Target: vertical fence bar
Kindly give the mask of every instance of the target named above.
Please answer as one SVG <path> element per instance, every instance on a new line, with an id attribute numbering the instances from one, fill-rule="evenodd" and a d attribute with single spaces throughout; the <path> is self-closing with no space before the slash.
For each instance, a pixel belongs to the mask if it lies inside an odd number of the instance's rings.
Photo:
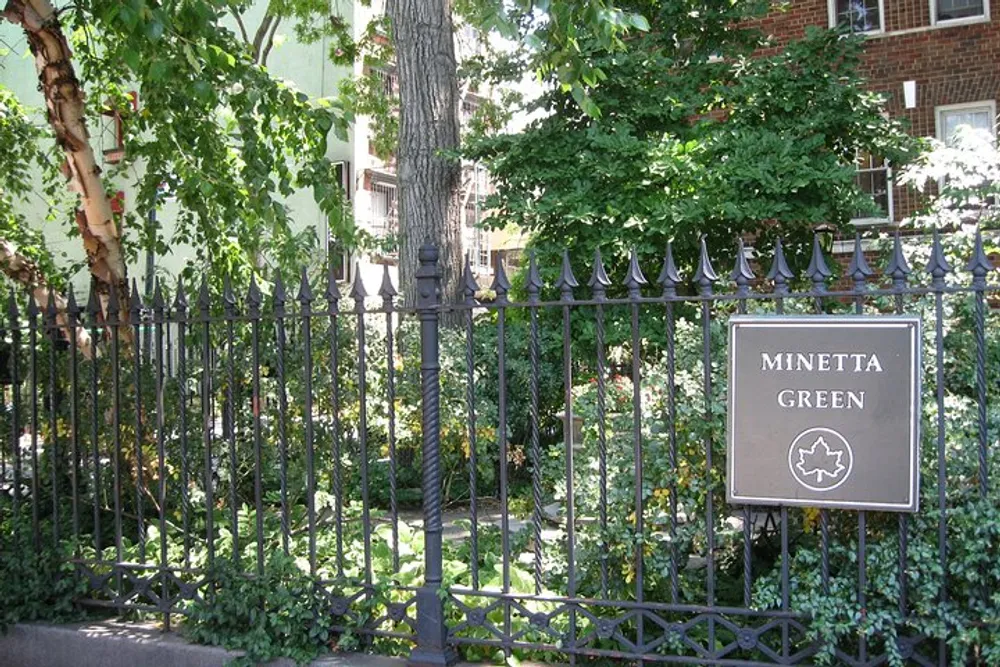
<path id="1" fill-rule="evenodd" d="M 388 410 L 389 481 L 391 531 L 392 535 L 392 565 L 394 574 L 399 572 L 399 531 L 397 489 L 396 418 L 395 405 L 395 350 L 393 324 L 394 298 L 397 294 L 390 277 L 388 265 L 384 265 L 383 278 L 379 293 L 382 298 L 386 329 L 386 370 Z"/>
<path id="2" fill-rule="evenodd" d="M 772 264 L 766 278 L 773 281 L 774 288 L 776 313 L 780 315 L 784 313 L 784 296 L 789 293 L 788 281 L 795 277 L 787 263 L 783 249 L 781 237 L 776 240 Z M 780 508 L 780 522 L 781 558 L 780 574 L 781 578 L 781 605 L 782 611 L 788 612 L 790 607 L 789 562 L 790 557 L 789 548 L 788 507 L 783 504 Z M 782 636 L 782 658 L 787 658 L 790 653 L 790 644 L 789 625 L 787 619 L 781 622 Z"/>
<path id="3" fill-rule="evenodd" d="M 38 403 L 39 388 L 38 383 L 37 354 L 38 342 L 38 305 L 31 294 L 28 304 L 29 368 L 29 375 L 31 399 L 30 421 L 31 437 L 30 435 L 32 468 L 31 489 L 32 527 L 34 549 L 37 554 L 41 550 L 39 494 L 40 490 L 39 477 L 38 435 L 39 424 Z"/>
<path id="4" fill-rule="evenodd" d="M 468 425 L 469 451 L 468 467 L 470 496 L 470 553 L 471 581 L 473 590 L 479 590 L 479 537 L 478 514 L 478 442 L 475 391 L 474 319 L 475 314 L 472 308 L 476 303 L 476 297 L 479 287 L 473 274 L 468 254 L 465 261 L 463 284 L 464 303 L 469 307 L 465 313 L 466 334 L 465 338 L 466 368 L 466 405 Z"/>
<path id="5" fill-rule="evenodd" d="M 121 414 L 120 339 L 122 328 L 125 324 L 121 316 L 121 306 L 117 287 L 111 286 L 107 309 L 111 352 L 112 406 L 112 431 L 114 463 L 112 468 L 113 480 L 113 501 L 116 563 L 121 564 L 123 557 L 123 544 L 122 467 L 123 460 L 121 430 Z M 122 595 L 122 576 L 120 567 L 116 567 L 117 595 Z"/>
<path id="6" fill-rule="evenodd" d="M 153 321 L 156 418 L 156 442 L 157 452 L 158 488 L 160 555 L 159 563 L 160 569 L 161 591 L 159 602 L 163 615 L 164 629 L 170 631 L 170 600 L 168 580 L 168 547 L 166 514 L 167 506 L 167 477 L 165 447 L 166 430 L 165 415 L 165 345 L 164 330 L 166 322 L 165 301 L 158 278 L 155 284 L 153 300 Z"/>
<path id="7" fill-rule="evenodd" d="M 744 505 L 743 510 L 743 597 L 744 607 L 750 607 L 752 599 L 753 572 L 752 567 L 753 509 L 751 505 Z M 746 299 L 749 295 L 749 286 L 755 277 L 747 261 L 743 238 L 738 238 L 736 255 L 733 269 L 729 277 L 736 283 L 738 302 L 738 313 L 742 315 L 747 313 Z"/>
<path id="8" fill-rule="evenodd" d="M 20 405 L 21 401 L 20 379 L 20 368 L 19 359 L 20 355 L 21 323 L 16 299 L 13 291 L 8 295 L 7 308 L 7 314 L 11 335 L 10 369 L 11 375 L 11 395 L 12 401 L 10 433 L 13 462 L 14 488 L 13 493 L 13 511 L 15 519 L 14 526 L 15 534 L 19 534 L 20 528 L 23 470 L 21 443 Z"/>
<path id="9" fill-rule="evenodd" d="M 425 573 L 424 584 L 417 592 L 416 646 L 411 653 L 409 663 L 412 667 L 451 665 L 458 658 L 447 642 L 447 627 L 441 590 L 443 578 L 442 547 L 440 421 L 440 373 L 439 338 L 440 279 L 437 264 L 439 253 L 436 247 L 426 243 L 419 250 L 419 265 L 415 276 L 417 284 L 417 305 L 420 321 L 422 418 L 421 422 L 423 502 L 425 547 Z"/>
<path id="10" fill-rule="evenodd" d="M 853 289 L 855 297 L 855 313 L 861 315 L 864 311 L 864 302 L 867 289 L 867 279 L 874 275 L 864 255 L 860 233 L 855 236 L 854 252 L 848 268 L 848 272 L 853 280 Z M 858 574 L 857 591 L 858 603 L 862 616 L 862 623 L 867 622 L 867 553 L 866 549 L 867 527 L 867 512 L 861 509 L 858 513 Z M 867 661 L 867 632 L 863 626 L 859 635 L 859 659 L 862 663 Z"/>
<path id="11" fill-rule="evenodd" d="M 715 585 L 715 546 L 714 503 L 712 478 L 713 466 L 713 438 L 710 431 L 706 431 L 704 439 L 706 486 L 706 566 L 707 570 L 706 587 L 707 606 L 714 606 L 716 594 Z M 707 429 L 712 422 L 711 411 L 712 380 L 711 375 L 711 301 L 707 297 L 701 302 L 701 315 L 702 321 L 704 414 Z M 702 296 L 711 297 L 714 283 L 718 277 L 712 266 L 708 252 L 706 236 L 702 236 L 699 264 L 694 279 Z M 708 647 L 710 652 L 714 652 L 716 643 L 714 617 L 709 617 L 708 622 Z"/>
<path id="12" fill-rule="evenodd" d="M 499 479 L 499 486 L 501 523 L 502 577 L 502 593 L 506 596 L 510 593 L 511 573 L 510 563 L 511 555 L 509 525 L 508 469 L 509 449 L 507 415 L 506 328 L 506 307 L 510 285 L 505 272 L 503 254 L 497 255 L 493 288 L 496 294 L 497 314 L 498 397 Z M 511 631 L 510 600 L 504 596 L 502 603 L 504 622 L 503 643 L 505 656 L 510 657 L 511 651 L 509 646 Z"/>
<path id="13" fill-rule="evenodd" d="M 351 295 L 355 303 L 354 311 L 357 319 L 356 328 L 358 351 L 358 363 L 357 367 L 359 402 L 358 431 L 362 504 L 362 522 L 364 557 L 364 581 L 366 585 L 366 596 L 371 594 L 371 586 L 373 578 L 372 565 L 370 509 L 370 490 L 367 401 L 367 364 L 365 318 L 365 299 L 367 295 L 361 276 L 360 266 L 356 266 L 354 282 L 352 286 Z"/>
<path id="14" fill-rule="evenodd" d="M 92 287 L 86 310 L 90 327 L 91 347 L 92 353 L 90 361 L 90 390 L 91 402 L 90 425 L 90 434 L 92 454 L 93 512 L 93 535 L 95 555 L 98 560 L 102 560 L 101 521 L 101 512 L 102 508 L 101 495 L 102 488 L 99 431 L 100 408 L 98 388 L 99 372 L 99 323 L 101 315 L 101 305 L 96 290 Z"/>
<path id="15" fill-rule="evenodd" d="M 336 574 L 340 578 L 344 577 L 343 524 L 343 489 L 340 393 L 339 320 L 339 304 L 340 296 L 334 264 L 331 262 L 328 272 L 328 278 L 326 294 L 329 322 L 331 388 L 332 450 L 332 491 L 334 505 Z M 284 499 L 283 512 L 287 513 L 287 499 Z M 284 425 L 284 407 L 282 407 L 281 420 Z M 287 532 L 284 546 L 287 553 Z M 283 345 L 283 327 L 280 331 Z M 282 442 L 284 447 L 284 431 L 282 431 Z M 282 395 L 284 383 L 282 370 Z M 283 466 L 287 467 L 287 462 L 283 462 Z"/>
<path id="16" fill-rule="evenodd" d="M 237 485 L 238 469 L 236 434 L 235 404 L 237 397 L 235 366 L 235 323 L 237 314 L 236 301 L 228 275 L 225 280 L 223 292 L 226 345 L 226 375 L 224 409 L 224 431 L 228 441 L 230 470 L 229 471 L 229 495 L 232 548 L 231 558 L 238 569 L 242 569 L 239 529 L 239 503 Z"/>
<path id="17" fill-rule="evenodd" d="M 567 595 L 573 599 L 576 595 L 575 514 L 574 455 L 574 427 L 572 390 L 573 374 L 572 370 L 571 313 L 571 304 L 574 300 L 573 289 L 579 286 L 578 282 L 572 272 L 568 251 L 563 252 L 561 273 L 558 284 L 562 306 L 563 365 L 564 403 L 564 425 L 566 492 L 567 577 Z M 568 648 L 572 650 L 576 649 L 576 605 L 570 607 L 569 618 Z M 574 666 L 576 658 L 575 652 L 569 652 L 570 664 Z"/>
<path id="18" fill-rule="evenodd" d="M 904 311 L 904 294 L 907 284 L 907 279 L 911 271 L 903 251 L 898 229 L 894 235 L 893 250 L 884 273 L 892 279 L 892 289 L 894 293 L 895 312 L 901 315 Z M 898 569 L 899 601 L 898 608 L 900 616 L 906 617 L 908 605 L 907 599 L 908 595 L 907 562 L 908 540 L 908 514 L 899 512 L 897 521 L 898 525 Z"/>
<path id="19" fill-rule="evenodd" d="M 932 253 L 926 269 L 932 278 L 931 284 L 935 302 L 936 386 L 937 463 L 938 467 L 937 482 L 939 520 L 938 525 L 938 553 L 941 570 L 940 601 L 943 605 L 947 601 L 947 550 L 946 449 L 945 440 L 946 430 L 944 368 L 944 339 L 943 322 L 944 316 L 943 297 L 946 284 L 945 277 L 952 270 L 946 259 L 941 245 L 939 231 L 935 228 L 934 232 Z M 947 642 L 941 638 L 938 647 L 938 660 L 941 667 L 947 663 Z"/>
<path id="20" fill-rule="evenodd" d="M 316 484 L 315 465 L 313 409 L 313 362 L 311 328 L 311 304 L 313 297 L 307 272 L 303 267 L 300 282 L 300 286 L 298 294 L 301 335 L 304 357 L 304 384 L 303 395 L 304 415 L 303 413 L 305 444 L 307 484 L 306 492 L 308 531 L 308 542 L 310 574 L 315 575 L 316 571 L 316 520 L 315 497 Z M 361 405 L 364 406 L 364 400 L 362 392 Z"/>
<path id="21" fill-rule="evenodd" d="M 143 305 L 134 279 L 130 301 L 130 322 L 133 333 L 133 381 L 135 418 L 134 422 L 135 448 L 134 452 L 136 477 L 135 488 L 137 539 L 140 563 L 146 563 L 146 535 L 144 519 L 144 500 L 145 490 L 143 448 L 144 432 L 142 390 L 142 363 L 148 356 L 143 356 L 142 342 L 143 334 Z"/>
<path id="22" fill-rule="evenodd" d="M 251 276 L 251 282 L 247 298 L 248 309 L 251 326 L 252 386 L 252 419 L 254 458 L 254 495 L 257 574 L 262 577 L 264 570 L 265 556 L 264 547 L 264 516 L 262 470 L 262 451 L 263 447 L 261 417 L 263 406 L 263 397 L 261 391 L 261 381 L 260 326 L 262 295 L 257 285 L 255 276 Z"/>
<path id="23" fill-rule="evenodd" d="M 643 484 L 644 480 L 642 424 L 641 371 L 641 342 L 639 330 L 639 300 L 641 296 L 641 287 L 647 282 L 639 266 L 636 250 L 631 251 L 628 273 L 623 285 L 627 288 L 630 303 L 631 369 L 633 416 L 632 424 L 633 438 L 635 521 L 635 596 L 638 603 L 644 602 L 645 591 L 644 553 L 646 544 L 644 517 L 644 503 Z M 636 610 L 637 630 L 637 647 L 640 652 L 644 644 L 644 614 L 641 608 Z"/>
<path id="24" fill-rule="evenodd" d="M 597 421 L 598 435 L 599 497 L 600 554 L 601 592 L 602 598 L 608 598 L 609 578 L 608 566 L 609 548 L 607 540 L 608 518 L 607 504 L 608 499 L 606 404 L 606 370 L 607 364 L 606 353 L 605 308 L 603 303 L 606 299 L 606 289 L 612 284 L 606 273 L 599 248 L 595 253 L 593 274 L 589 282 L 593 299 L 598 302 L 595 308 L 596 344 Z M 538 493 L 540 505 L 541 492 L 540 487 Z M 537 369 L 533 369 L 533 374 L 537 374 Z M 536 540 L 540 540 L 540 535 L 536 535 Z"/>
<path id="25" fill-rule="evenodd" d="M 826 281 L 833 275 L 827 264 L 820 243 L 820 233 L 814 234 L 811 259 L 806 271 L 807 276 L 812 282 L 816 313 L 821 315 L 824 311 L 823 295 L 827 292 Z M 829 511 L 823 507 L 820 512 L 821 546 L 821 576 L 825 593 L 829 593 L 830 574 L 829 565 L 829 549 L 830 545 L 829 532 Z"/>
<path id="26" fill-rule="evenodd" d="M 983 245 L 981 230 L 977 229 L 972 257 L 966 268 L 973 275 L 972 285 L 974 292 L 974 329 L 976 349 L 977 438 L 978 442 L 978 479 L 980 496 L 986 498 L 988 491 L 988 467 L 987 450 L 988 446 L 986 354 L 985 325 L 985 299 L 986 277 L 994 268 L 986 255 Z"/>
<path id="27" fill-rule="evenodd" d="M 80 514 L 79 501 L 81 470 L 81 461 L 79 423 L 79 404 L 80 400 L 78 366 L 79 352 L 77 343 L 80 312 L 72 288 L 67 295 L 66 315 L 69 347 L 70 405 L 70 454 L 71 458 L 70 475 L 70 483 L 72 526 L 75 553 L 79 555 L 80 543 Z"/>
<path id="28" fill-rule="evenodd" d="M 202 363 L 201 392 L 204 462 L 204 485 L 206 516 L 206 525 L 207 564 L 209 569 L 213 569 L 215 556 L 214 541 L 214 503 L 212 441 L 213 423 L 214 419 L 212 395 L 212 376 L 211 315 L 210 311 L 211 301 L 207 283 L 203 278 L 199 292 L 198 304 L 202 338 L 201 363 Z"/>
<path id="29" fill-rule="evenodd" d="M 276 329 L 276 376 L 278 400 L 278 435 L 281 530 L 282 547 L 286 555 L 289 553 L 290 527 L 287 477 L 288 473 L 288 458 L 287 425 L 288 401 L 285 375 L 286 319 L 286 293 L 283 280 L 280 275 L 275 279 L 272 307 Z M 338 549 L 338 567 L 340 562 L 340 553 Z M 338 538 L 340 520 L 338 514 Z"/>
<path id="30" fill-rule="evenodd" d="M 48 292 L 44 325 L 49 342 L 48 389 L 49 434 L 46 443 L 51 472 L 52 514 L 52 528 L 53 546 L 58 545 L 61 539 L 61 517 L 59 501 L 59 466 L 61 455 L 58 428 L 58 408 L 60 401 L 56 375 L 57 359 L 57 346 L 59 339 L 54 291 L 50 288 Z"/>
<path id="31" fill-rule="evenodd" d="M 174 311 L 177 328 L 177 344 L 178 356 L 176 370 L 176 376 L 179 418 L 180 470 L 181 521 L 183 533 L 183 563 L 185 568 L 191 568 L 191 537 L 189 511 L 190 507 L 189 494 L 188 425 L 187 412 L 188 408 L 187 375 L 187 339 L 188 305 L 182 281 L 178 281 L 174 303 Z"/>
<path id="32" fill-rule="evenodd" d="M 526 288 L 529 304 L 529 363 L 530 367 L 529 392 L 530 449 L 532 470 L 532 508 L 533 562 L 534 586 L 536 595 L 541 593 L 543 583 L 542 576 L 542 480 L 539 417 L 539 350 L 538 305 L 540 298 L 540 292 L 543 285 L 539 274 L 535 252 L 531 251 Z"/>
<path id="33" fill-rule="evenodd" d="M 668 242 L 662 269 L 657 281 L 663 288 L 663 296 L 666 300 L 667 384 L 668 454 L 671 472 L 670 491 L 670 541 L 671 545 L 670 570 L 670 599 L 673 604 L 678 603 L 680 588 L 678 566 L 679 551 L 677 542 L 678 534 L 678 507 L 677 496 L 679 468 L 676 420 L 675 326 L 674 304 L 673 299 L 677 297 L 677 286 L 680 282 L 672 251 L 672 242 Z"/>

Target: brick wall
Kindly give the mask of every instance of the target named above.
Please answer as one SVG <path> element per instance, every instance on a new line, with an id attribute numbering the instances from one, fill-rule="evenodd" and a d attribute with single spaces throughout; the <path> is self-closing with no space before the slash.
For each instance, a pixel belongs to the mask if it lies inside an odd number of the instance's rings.
<path id="1" fill-rule="evenodd" d="M 889 114 L 907 120 L 913 134 L 919 136 L 936 136 L 936 108 L 940 106 L 1000 99 L 1000 0 L 992 0 L 992 21 L 945 26 L 931 26 L 931 0 L 884 0 L 884 33 L 868 37 L 863 73 L 870 82 L 871 89 L 887 96 Z M 761 29 L 780 44 L 803 36 L 807 25 L 829 26 L 827 0 L 793 0 L 785 11 L 777 10 L 760 22 Z M 896 187 L 894 191 L 895 216 L 898 220 L 911 214 L 917 205 L 915 194 Z M 903 81 L 917 81 L 917 108 L 905 109 L 903 97 Z"/>

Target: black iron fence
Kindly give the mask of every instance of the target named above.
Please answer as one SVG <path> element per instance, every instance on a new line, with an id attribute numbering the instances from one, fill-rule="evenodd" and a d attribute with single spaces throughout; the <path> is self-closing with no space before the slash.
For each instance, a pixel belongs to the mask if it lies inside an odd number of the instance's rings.
<path id="1" fill-rule="evenodd" d="M 294 296 L 281 285 L 250 285 L 245 297 L 179 288 L 171 300 L 160 287 L 145 305 L 138 294 L 58 307 L 9 299 L 4 331 L 4 442 L 0 455 L 4 518 L 38 550 L 67 542 L 89 591 L 78 604 L 161 614 L 166 623 L 215 595 L 220 564 L 259 576 L 276 554 L 287 554 L 314 580 L 335 628 L 411 654 L 415 664 L 445 664 L 461 649 L 469 657 L 519 654 L 583 662 L 617 658 L 697 664 L 804 664 L 826 653 L 837 664 L 876 665 L 891 659 L 925 666 L 953 660 L 987 663 L 994 565 L 975 558 L 999 552 L 988 508 L 996 505 L 996 365 L 1000 352 L 991 304 L 999 291 L 979 234 L 966 244 L 968 281 L 953 271 L 952 244 L 886 241 L 884 269 L 877 278 L 860 238 L 837 289 L 818 240 L 804 277 L 791 271 L 779 242 L 765 278 L 756 277 L 741 243 L 724 293 L 704 243 L 693 280 L 680 277 L 669 248 L 655 284 L 649 284 L 634 253 L 623 282 L 613 286 L 597 254 L 588 287 L 580 287 L 567 256 L 555 284 L 545 284 L 533 258 L 517 301 L 501 264 L 487 296 L 466 267 L 463 303 L 441 303 L 436 249 L 422 248 L 415 308 L 400 307 L 389 274 L 373 297 L 358 279 L 343 296 L 332 273 L 319 295 L 305 272 Z M 725 322 L 730 313 L 920 313 L 926 332 L 922 511 L 918 515 L 728 506 L 723 497 Z M 969 617 L 984 634 L 963 644 L 952 640 Z M 906 253 L 927 266 L 914 275 Z"/>

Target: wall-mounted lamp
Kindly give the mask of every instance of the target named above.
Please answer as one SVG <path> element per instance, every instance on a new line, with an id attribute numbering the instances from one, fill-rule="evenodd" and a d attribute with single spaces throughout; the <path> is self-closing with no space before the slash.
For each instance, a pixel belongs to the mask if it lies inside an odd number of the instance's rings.
<path id="1" fill-rule="evenodd" d="M 917 98 L 917 88 L 916 81 L 904 81 L 903 86 L 905 109 L 911 109 L 916 108 L 917 104 L 916 100 Z"/>

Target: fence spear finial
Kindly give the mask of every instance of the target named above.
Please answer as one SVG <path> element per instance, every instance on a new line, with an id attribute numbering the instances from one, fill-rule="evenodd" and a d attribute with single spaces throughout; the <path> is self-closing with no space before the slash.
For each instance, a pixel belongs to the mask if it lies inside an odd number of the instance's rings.
<path id="1" fill-rule="evenodd" d="M 681 281 L 674 259 L 672 249 L 672 241 L 668 241 L 661 271 L 657 279 L 657 283 L 663 287 L 663 292 L 664 296 L 675 296 L 677 286 Z"/>
<path id="2" fill-rule="evenodd" d="M 303 303 L 311 302 L 314 298 L 307 270 L 303 265 L 300 275 L 299 290 L 298 288 L 297 300 Z"/>
<path id="3" fill-rule="evenodd" d="M 832 276 L 832 272 L 828 267 L 820 242 L 820 234 L 816 233 L 813 238 L 812 253 L 809 264 L 806 270 L 807 275 L 813 283 L 815 292 L 825 291 L 825 281 Z"/>
<path id="4" fill-rule="evenodd" d="M 781 237 L 778 237 L 775 244 L 773 258 L 771 266 L 766 276 L 767 279 L 773 281 L 776 293 L 787 293 L 788 289 L 787 285 L 789 280 L 794 279 L 794 273 L 788 265 L 783 248 L 783 243 Z"/>
<path id="5" fill-rule="evenodd" d="M 154 285 L 153 303 L 152 304 L 154 309 L 163 311 L 166 307 L 166 301 L 160 279 L 156 278 Z"/>
<path id="6" fill-rule="evenodd" d="M 463 275 L 463 294 L 465 303 L 470 305 L 475 303 L 475 295 L 479 292 L 480 288 L 472 269 L 470 257 L 466 253 Z"/>
<path id="7" fill-rule="evenodd" d="M 699 263 L 694 278 L 699 285 L 703 295 L 711 293 L 713 283 L 718 280 L 718 276 L 712 266 L 707 247 L 707 235 L 702 235 L 700 241 L 700 252 Z"/>
<path id="8" fill-rule="evenodd" d="M 526 289 L 530 302 L 536 302 L 539 300 L 540 293 L 543 286 L 537 263 L 536 251 L 532 249 L 529 254 L 529 268 L 526 283 Z"/>
<path id="9" fill-rule="evenodd" d="M 932 277 L 932 284 L 935 286 L 940 286 L 944 284 L 945 276 L 953 270 L 946 258 L 941 244 L 939 229 L 935 228 L 933 234 L 933 242 L 931 255 L 927 265 L 926 270 Z"/>
<path id="10" fill-rule="evenodd" d="M 977 228 L 972 256 L 971 256 L 966 268 L 974 276 L 974 285 L 977 287 L 985 287 L 986 277 L 994 268 L 985 252 L 982 237 L 981 230 Z"/>
<path id="11" fill-rule="evenodd" d="M 854 280 L 856 284 L 861 285 L 870 277 L 874 274 L 864 254 L 860 232 L 857 232 L 855 238 L 854 249 L 851 261 L 848 268 L 848 272 Z"/>
<path id="12" fill-rule="evenodd" d="M 360 264 L 359 262 L 355 264 L 354 278 L 349 295 L 356 303 L 363 303 L 364 300 L 368 295 L 367 291 L 365 287 L 360 268 Z"/>
<path id="13" fill-rule="evenodd" d="M 633 247 L 630 252 L 630 257 L 628 271 L 625 279 L 623 283 L 628 289 L 630 298 L 638 298 L 640 295 L 641 286 L 648 283 L 640 267 L 636 249 Z"/>
<path id="14" fill-rule="evenodd" d="M 379 295 L 386 304 L 391 304 L 392 300 L 398 293 L 392 282 L 388 264 L 384 264 L 383 267 L 383 272 L 382 281 L 379 290 Z"/>
<path id="15" fill-rule="evenodd" d="M 596 248 L 595 252 L 593 272 L 587 284 L 592 288 L 593 297 L 597 300 L 602 300 L 606 298 L 606 289 L 612 284 L 607 275 L 604 265 L 600 248 Z"/>
<path id="16" fill-rule="evenodd" d="M 508 301 L 508 295 L 511 285 L 505 271 L 504 262 L 505 257 L 502 252 L 498 253 L 495 268 L 494 279 L 491 288 L 496 294 L 497 302 L 504 303 Z"/>
<path id="17" fill-rule="evenodd" d="M 184 286 L 183 277 L 178 279 L 174 301 L 174 307 L 176 311 L 181 312 L 186 311 L 188 307 L 188 303 Z"/>
<path id="18" fill-rule="evenodd" d="M 899 287 L 903 286 L 912 271 L 903 252 L 900 234 L 897 229 L 894 235 L 893 250 L 884 272 L 893 279 L 894 286 Z"/>
<path id="19" fill-rule="evenodd" d="M 251 311 L 259 311 L 260 304 L 262 303 L 262 294 L 257 283 L 255 275 L 252 272 L 247 298 L 247 303 Z"/>
<path id="20" fill-rule="evenodd" d="M 564 249 L 562 257 L 562 264 L 560 274 L 556 286 L 560 291 L 562 301 L 573 301 L 573 289 L 579 286 L 579 284 L 573 273 L 568 251 Z"/>
<path id="21" fill-rule="evenodd" d="M 749 283 L 756 278 L 752 271 L 746 258 L 745 246 L 742 237 L 737 239 L 737 252 L 733 269 L 730 275 L 731 280 L 735 282 L 740 292 L 745 292 Z"/>

